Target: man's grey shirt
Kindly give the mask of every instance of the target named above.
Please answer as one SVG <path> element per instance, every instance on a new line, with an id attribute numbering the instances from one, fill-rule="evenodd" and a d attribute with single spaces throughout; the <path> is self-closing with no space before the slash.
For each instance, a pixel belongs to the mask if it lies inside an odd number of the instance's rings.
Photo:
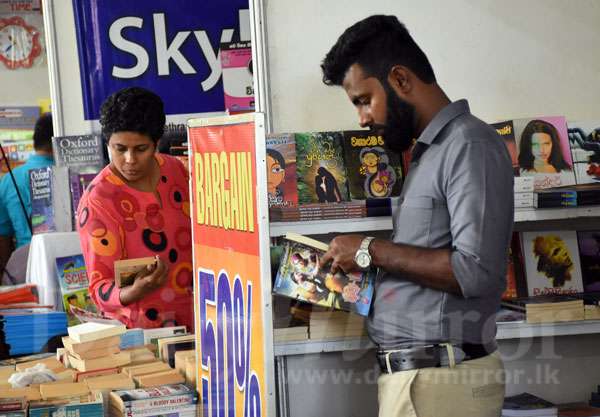
<path id="1" fill-rule="evenodd" d="M 484 344 L 490 349 L 495 349 L 495 314 L 499 307 L 501 295 L 505 288 L 508 251 L 513 225 L 513 173 L 511 159 L 503 141 L 494 129 L 471 114 L 465 99 L 450 104 L 440 111 L 423 131 L 417 142 L 408 174 L 405 181 L 394 220 L 393 242 L 428 248 L 447 248 L 451 250 L 451 266 L 463 294 L 459 296 L 422 286 L 400 275 L 380 271 L 375 287 L 375 294 L 368 324 L 370 338 L 384 350 L 442 342 Z"/>

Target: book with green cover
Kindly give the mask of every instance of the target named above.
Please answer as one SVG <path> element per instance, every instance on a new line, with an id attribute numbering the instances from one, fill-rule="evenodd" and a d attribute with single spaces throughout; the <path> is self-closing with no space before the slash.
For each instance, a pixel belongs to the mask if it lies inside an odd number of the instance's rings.
<path id="1" fill-rule="evenodd" d="M 295 133 L 298 198 L 298 204 L 317 203 L 335 203 L 349 200 L 346 171 L 343 156 L 343 137 L 342 132 L 314 132 L 310 133 Z"/>

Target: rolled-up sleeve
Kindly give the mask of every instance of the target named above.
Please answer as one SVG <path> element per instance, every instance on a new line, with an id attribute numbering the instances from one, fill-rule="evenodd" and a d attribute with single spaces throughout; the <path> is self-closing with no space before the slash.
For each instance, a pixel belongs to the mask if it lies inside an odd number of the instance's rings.
<path id="1" fill-rule="evenodd" d="M 504 145 L 498 137 L 498 143 L 493 143 L 494 138 L 466 141 L 453 149 L 448 156 L 445 173 L 447 202 L 450 216 L 452 241 L 451 264 L 453 272 L 465 298 L 481 297 L 500 292 L 504 289 L 508 250 L 513 224 L 513 181 L 512 166 Z"/>

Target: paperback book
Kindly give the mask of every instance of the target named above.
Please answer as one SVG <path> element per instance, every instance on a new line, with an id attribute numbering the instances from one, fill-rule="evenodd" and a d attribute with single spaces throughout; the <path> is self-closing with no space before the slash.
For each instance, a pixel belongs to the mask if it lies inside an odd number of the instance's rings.
<path id="1" fill-rule="evenodd" d="M 65 166 L 69 167 L 71 173 L 75 172 L 80 173 L 97 173 L 105 166 L 104 151 L 104 147 L 102 139 L 99 135 L 79 135 L 75 136 L 64 136 L 60 137 L 56 136 L 52 138 L 54 162 L 57 167 Z"/>
<path id="2" fill-rule="evenodd" d="M 97 313 L 97 308 L 88 293 L 88 285 L 89 285 L 85 263 L 82 255 L 74 255 L 72 256 L 62 257 L 56 258 L 56 270 L 62 296 L 64 310 L 67 314 L 68 324 L 70 326 L 83 322 L 77 316 L 76 312 L 72 311 L 72 307 L 92 313 Z"/>
<path id="3" fill-rule="evenodd" d="M 318 132 L 314 133 L 295 133 L 297 174 L 298 204 L 317 203 L 337 203 L 349 200 L 347 185 L 347 180 L 342 146 L 343 136 L 341 132 Z"/>
<path id="4" fill-rule="evenodd" d="M 269 203 L 269 207 L 296 207 L 298 204 L 298 193 L 296 177 L 296 154 L 294 136 L 293 134 L 276 134 L 272 135 L 268 135 L 266 141 L 267 155 L 266 159 L 267 167 L 267 182 Z"/>
<path id="5" fill-rule="evenodd" d="M 509 251 L 506 281 L 507 279 L 507 286 L 505 291 L 502 295 L 502 299 L 513 299 L 519 297 L 523 297 L 527 295 L 527 285 L 523 268 L 523 259 L 520 234 L 517 232 L 513 232 Z"/>
<path id="6" fill-rule="evenodd" d="M 540 117 L 532 119 L 518 119 L 512 121 L 518 152 L 519 176 L 533 176 L 535 190 L 572 185 L 576 184 L 565 118 L 561 116 L 554 117 Z"/>
<path id="7" fill-rule="evenodd" d="M 579 249 L 582 272 L 583 286 L 585 292 L 591 292 L 600 291 L 600 231 L 579 231 L 577 234 Z"/>
<path id="8" fill-rule="evenodd" d="M 509 120 L 504 122 L 490 124 L 497 132 L 500 135 L 504 142 L 510 155 L 513 168 L 513 172 L 515 177 L 519 177 L 520 172 L 519 171 L 518 154 L 515 136 L 513 121 Z"/>
<path id="9" fill-rule="evenodd" d="M 273 289 L 274 293 L 321 306 L 353 312 L 366 317 L 368 314 L 373 294 L 373 288 L 375 273 L 371 271 L 346 274 L 340 273 L 332 274 L 328 266 L 321 265 L 319 261 L 328 248 L 327 244 L 293 233 L 288 233 L 285 238 L 284 249 Z"/>
<path id="10" fill-rule="evenodd" d="M 33 234 L 51 232 L 56 230 L 54 223 L 54 217 L 52 199 L 52 167 L 46 167 L 44 168 L 34 169 L 29 171 L 30 194 L 31 208 L 31 217 Z"/>
<path id="11" fill-rule="evenodd" d="M 252 51 L 250 41 L 244 42 L 235 42 L 221 43 L 220 50 L 225 107 L 229 112 L 253 111 L 255 106 L 253 79 Z"/>
<path id="12" fill-rule="evenodd" d="M 402 167 L 400 155 L 394 153 L 386 149 L 383 135 L 371 135 L 365 131 L 345 131 L 343 145 L 345 166 L 348 179 L 348 186 L 351 199 L 383 198 L 400 195 L 402 184 Z"/>
<path id="13" fill-rule="evenodd" d="M 530 296 L 551 294 L 562 295 L 574 294 L 583 291 L 583 286 L 576 231 L 542 231 L 540 232 L 523 232 L 523 249 L 526 271 L 528 292 Z"/>
<path id="14" fill-rule="evenodd" d="M 600 121 L 583 121 L 579 122 L 568 122 L 568 132 L 569 142 L 573 159 L 573 166 L 577 184 L 592 184 L 600 182 Z"/>

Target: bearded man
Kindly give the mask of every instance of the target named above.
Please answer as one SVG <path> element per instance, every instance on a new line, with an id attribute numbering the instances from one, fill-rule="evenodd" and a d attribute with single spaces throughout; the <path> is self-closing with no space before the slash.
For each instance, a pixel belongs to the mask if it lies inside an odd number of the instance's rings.
<path id="1" fill-rule="evenodd" d="M 377 357 L 382 373 L 378 381 L 380 416 L 500 416 L 504 392 L 503 365 L 497 351 L 495 318 L 506 283 L 505 274 L 513 221 L 513 174 L 509 154 L 502 140 L 492 128 L 471 114 L 466 100 L 451 101 L 438 84 L 427 57 L 396 17 L 377 15 L 358 22 L 344 32 L 322 62 L 324 84 L 342 86 L 358 112 L 359 124 L 383 135 L 390 150 L 400 152 L 409 149 L 415 139 L 410 166 L 393 223 L 394 231 L 391 240 L 355 235 L 336 236 L 322 260 L 323 266 L 330 262 L 333 274 L 338 270 L 347 272 L 374 267 L 379 269 L 368 327 L 370 337 L 377 347 Z"/>

